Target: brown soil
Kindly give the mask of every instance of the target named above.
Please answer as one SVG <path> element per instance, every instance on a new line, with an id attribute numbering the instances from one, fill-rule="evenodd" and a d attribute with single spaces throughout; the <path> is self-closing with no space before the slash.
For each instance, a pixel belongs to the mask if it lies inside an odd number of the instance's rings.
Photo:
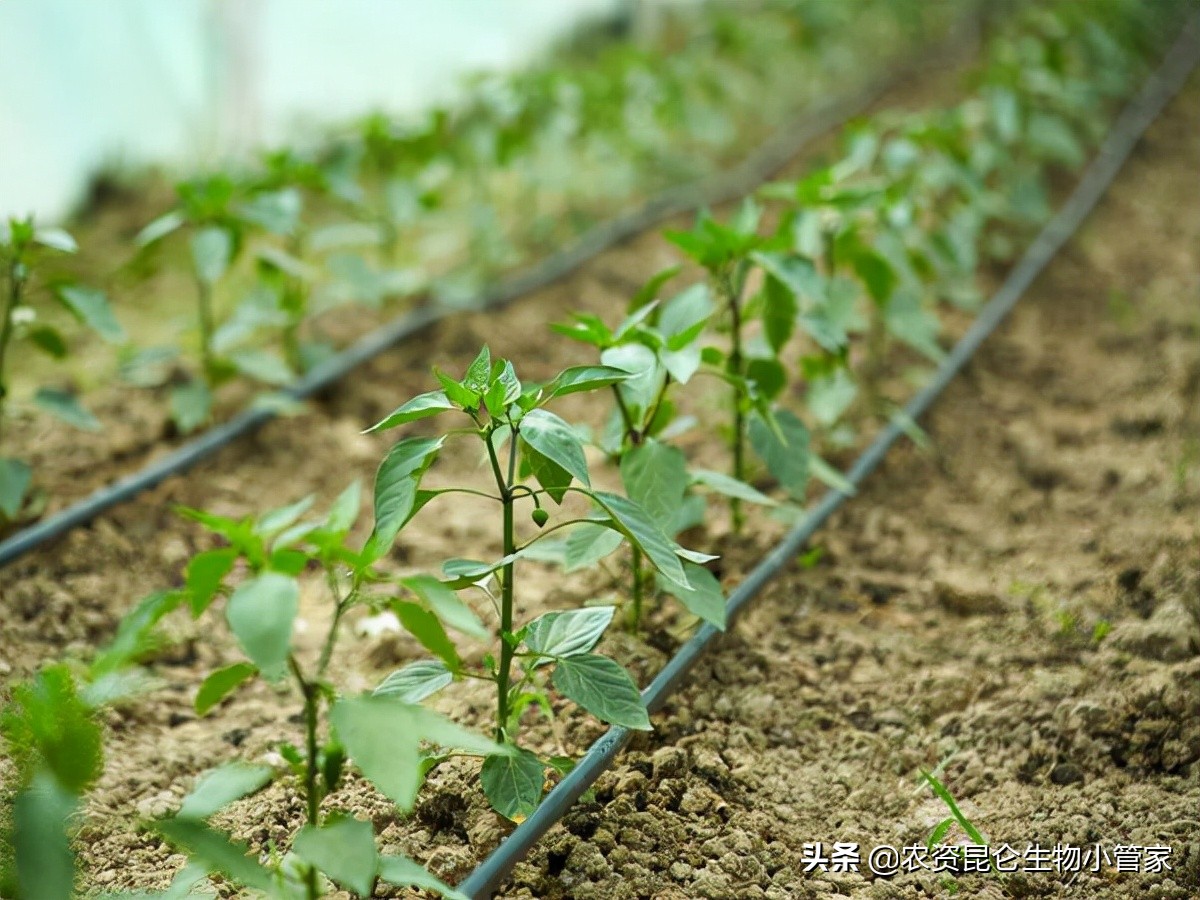
<path id="1" fill-rule="evenodd" d="M 1171 845 L 1171 873 L 1135 877 L 1107 869 L 1066 882 L 1054 874 L 957 879 L 967 896 L 1190 897 L 1200 895 L 1200 769 L 1200 483 L 1196 474 L 1200 421 L 1200 212 L 1191 203 L 1200 150 L 1194 123 L 1200 84 L 1196 79 L 1151 133 L 1100 210 L 944 400 L 928 423 L 932 452 L 905 447 L 818 540 L 826 552 L 814 570 L 790 572 L 771 587 L 655 725 L 515 873 L 505 897 L 801 897 L 835 893 L 879 899 L 948 893 L 944 872 L 873 880 L 863 875 L 803 873 L 804 842 L 910 845 L 926 838 L 945 810 L 915 779 L 954 753 L 941 776 L 973 821 L 997 843 Z M 461 367 L 486 339 L 495 353 L 523 360 L 530 378 L 588 359 L 584 349 L 545 339 L 545 324 L 581 307 L 614 319 L 628 290 L 675 257 L 654 233 L 593 260 L 580 274 L 499 314 L 465 316 L 376 361 L 310 413 L 284 421 L 0 573 L 4 622 L 0 664 L 21 674 L 47 659 L 84 654 L 110 636 L 116 616 L 149 591 L 177 583 L 184 560 L 213 543 L 170 511 L 178 503 L 243 516 L 315 491 L 326 503 L 353 477 L 369 478 L 392 436 L 363 436 L 359 430 L 429 384 L 429 363 Z M 208 624 L 171 620 L 173 640 L 158 657 L 162 691 L 111 713 L 110 761 L 80 837 L 88 889 L 163 887 L 183 859 L 137 828 L 136 817 L 169 813 L 202 770 L 232 757 L 255 758 L 300 734 L 295 697 L 257 685 L 202 720 L 190 711 L 201 676 L 236 653 Z M 451 882 L 465 875 L 512 827 L 485 807 L 470 763 L 435 770 L 414 814 L 405 821 L 370 787 L 354 782 L 329 802 L 374 820 L 383 848 L 409 853 Z M 396 568 L 426 570 L 447 556 L 499 554 L 497 534 L 465 503 L 425 517 L 419 539 L 402 537 Z M 284 780 L 232 809 L 220 823 L 257 845 L 284 844 L 303 816 L 293 785 Z M 401 638 L 346 637 L 335 676 L 347 691 L 368 687 L 420 648 Z M 530 566 L 519 617 L 613 592 L 601 573 L 569 581 Z M 652 622 L 649 644 L 615 633 L 605 646 L 644 679 L 661 665 L 687 623 L 669 608 Z M 693 544 L 722 553 L 727 586 L 768 547 L 778 527 L 763 523 L 748 540 L 732 541 L 721 524 Z M 601 728 L 566 710 L 561 735 L 530 726 L 532 744 L 579 753 Z M 455 691 L 442 706 L 467 725 L 486 727 L 489 695 Z M 302 607 L 312 643 L 325 616 L 315 578 Z M 477 471 L 466 450 L 446 459 L 446 478 Z M 719 466 L 721 451 L 695 434 L 689 451 Z"/>

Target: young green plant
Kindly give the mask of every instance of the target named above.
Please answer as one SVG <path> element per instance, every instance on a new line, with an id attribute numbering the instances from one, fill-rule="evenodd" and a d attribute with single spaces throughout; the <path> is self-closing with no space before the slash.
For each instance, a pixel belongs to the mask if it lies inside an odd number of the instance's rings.
<path id="1" fill-rule="evenodd" d="M 523 625 L 514 620 L 521 561 L 535 557 L 547 536 L 566 529 L 583 530 L 585 541 L 599 541 L 608 533 L 635 546 L 661 576 L 685 589 L 692 587 L 684 565 L 713 559 L 676 545 L 641 505 L 625 496 L 592 488 L 580 432 L 545 406 L 565 395 L 606 389 L 630 378 L 628 371 L 607 365 L 568 368 L 545 384 L 521 383 L 511 362 L 493 359 L 485 346 L 460 380 L 434 370 L 442 387 L 404 403 L 370 430 L 383 430 L 451 412 L 467 417 L 468 426 L 445 431 L 437 437 L 406 437 L 395 445 L 379 468 L 375 487 L 376 527 L 368 546 L 372 554 L 384 554 L 410 519 L 433 499 L 452 494 L 483 498 L 499 507 L 495 523 L 502 556 L 491 562 L 458 559 L 446 561 L 439 587 L 453 591 L 480 589 L 492 603 L 498 622 L 496 647 L 477 667 L 466 664 L 440 628 L 418 622 L 415 614 L 401 610 L 401 620 L 437 658 L 416 662 L 392 674 L 378 690 L 422 700 L 458 678 L 482 679 L 495 685 L 494 737 L 505 744 L 516 744 L 523 712 L 532 705 L 552 714 L 548 686 L 605 722 L 636 729 L 651 727 L 635 683 L 618 663 L 593 651 L 615 611 L 613 607 L 595 607 L 547 613 Z M 513 755 L 485 760 L 481 783 L 494 808 L 519 821 L 540 802 L 545 767 L 564 768 L 569 762 L 559 758 L 544 759 L 518 748 Z M 486 458 L 489 478 L 485 487 L 422 488 L 422 478 L 451 437 L 477 441 Z M 592 512 L 551 518 L 549 504 L 561 507 L 569 495 L 585 499 Z M 518 524 L 518 507 L 526 507 L 536 532 L 523 541 Z"/>

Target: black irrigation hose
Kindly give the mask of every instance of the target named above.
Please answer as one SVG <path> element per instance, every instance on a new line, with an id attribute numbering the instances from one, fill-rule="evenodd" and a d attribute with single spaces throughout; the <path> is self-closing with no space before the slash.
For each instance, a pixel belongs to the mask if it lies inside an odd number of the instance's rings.
<path id="1" fill-rule="evenodd" d="M 1200 17 L 1197 13 L 1136 98 L 1124 110 L 1067 202 L 1043 229 L 967 331 L 940 366 L 933 380 L 910 400 L 899 419 L 894 419 L 876 438 L 845 475 L 856 489 L 878 466 L 894 443 L 906 432 L 898 422 L 915 421 L 925 413 L 1015 305 L 1065 243 L 1077 231 L 1112 182 L 1144 132 L 1183 85 L 1200 60 Z M 458 887 L 460 891 L 474 900 L 490 897 L 535 844 L 614 761 L 633 736 L 631 731 L 616 725 L 596 741 L 567 776 L 544 799 L 537 809 Z M 833 489 L 755 567 L 729 597 L 727 609 L 729 623 L 792 561 L 808 540 L 852 495 Z M 671 659 L 641 695 L 651 713 L 659 711 L 722 633 L 706 623 Z"/>
<path id="2" fill-rule="evenodd" d="M 630 212 L 593 227 L 568 248 L 501 282 L 496 289 L 482 293 L 470 310 L 498 309 L 522 296 L 559 281 L 602 252 L 676 216 L 745 196 L 761 183 L 776 174 L 809 145 L 864 112 L 891 87 L 934 62 L 948 58 L 972 39 L 979 23 L 973 13 L 960 20 L 932 54 L 924 54 L 921 62 L 903 64 L 860 90 L 821 105 L 769 137 L 739 164 L 718 176 L 670 189 Z M 100 489 L 84 499 L 0 542 L 0 568 L 176 474 L 183 473 L 230 443 L 261 428 L 277 415 L 270 407 L 249 408 L 143 468 Z M 423 305 L 374 331 L 315 368 L 280 393 L 293 400 L 303 400 L 324 391 L 363 364 L 445 318 L 465 310 L 461 307 Z"/>

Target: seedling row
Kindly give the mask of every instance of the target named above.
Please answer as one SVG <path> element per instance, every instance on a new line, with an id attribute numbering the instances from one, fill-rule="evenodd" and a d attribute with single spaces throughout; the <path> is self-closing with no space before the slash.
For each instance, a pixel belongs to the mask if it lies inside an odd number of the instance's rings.
<path id="1" fill-rule="evenodd" d="M 815 479 L 848 494 L 853 488 L 822 455 L 854 444 L 877 421 L 920 435 L 889 398 L 884 374 L 900 360 L 943 360 L 941 309 L 974 309 L 981 266 L 1012 260 L 1018 241 L 1050 216 L 1050 177 L 1081 166 L 1119 99 L 1132 91 L 1163 30 L 1133 1 L 1098 5 L 1063 3 L 1017 11 L 991 34 L 967 99 L 941 111 L 881 114 L 848 130 L 833 161 L 795 181 L 768 185 L 724 221 L 703 214 L 692 229 L 666 234 L 692 267 L 665 270 L 632 296 L 620 322 L 578 313 L 552 331 L 587 346 L 595 359 L 538 382 L 483 346 L 464 370 L 434 368 L 429 391 L 400 403 L 369 431 L 401 431 L 374 476 L 371 533 L 356 539 L 363 487 L 352 482 L 328 508 L 314 513 L 314 498 L 237 519 L 190 508 L 180 512 L 223 541 L 187 562 L 181 587 L 145 597 L 122 623 L 112 645 L 85 667 L 55 663 L 13 690 L 1 724 L 18 776 L 6 894 L 70 897 L 75 876 L 69 839 L 75 809 L 104 766 L 98 711 L 130 695 L 162 618 L 181 609 L 226 628 L 243 657 L 214 671 L 197 688 L 195 711 L 205 715 L 253 679 L 288 686 L 304 725 L 304 742 L 277 748 L 284 765 L 230 762 L 203 775 L 176 813 L 144 824 L 191 859 L 166 893 L 174 897 L 226 883 L 270 896 L 318 897 L 338 888 L 369 897 L 380 883 L 462 897 L 405 856 L 379 852 L 371 822 L 322 809 L 353 768 L 403 813 L 412 810 L 426 775 L 453 756 L 479 759 L 479 787 L 498 814 L 518 823 L 538 809 L 548 777 L 570 773 L 574 759 L 535 753 L 522 736 L 538 716 L 554 717 L 558 696 L 605 723 L 636 731 L 653 727 L 633 677 L 599 648 L 615 621 L 637 635 L 651 606 L 673 602 L 713 629 L 726 627 L 727 597 L 709 566 L 717 557 L 680 537 L 714 534 L 713 521 L 725 511 L 734 535 L 765 514 L 800 521 Z M 421 519 L 459 494 L 485 501 L 503 554 L 495 559 L 447 558 L 438 572 L 398 572 L 390 554 L 396 543 L 420 543 Z M 349 613 L 389 613 L 429 655 L 391 673 L 370 692 L 355 695 L 328 676 Z M 282 777 L 304 799 L 305 821 L 287 847 L 252 850 L 209 822 L 216 812 Z M 621 604 L 552 611 L 522 622 L 514 614 L 529 559 L 572 570 L 606 566 L 616 574 Z M 695 466 L 679 443 L 691 428 L 688 397 L 710 395 L 710 383 L 724 396 L 720 426 L 728 466 L 722 471 Z M 494 694 L 494 720 L 484 734 L 430 710 L 428 700 L 464 681 L 484 682 Z M 296 652 L 295 629 L 302 585 L 322 583 L 332 615 L 315 660 Z M 434 487 L 426 479 L 451 441 L 476 447 L 485 464 L 478 479 Z M 594 417 L 568 420 L 562 399 L 588 397 Z M 600 467 L 622 490 L 595 487 Z"/>

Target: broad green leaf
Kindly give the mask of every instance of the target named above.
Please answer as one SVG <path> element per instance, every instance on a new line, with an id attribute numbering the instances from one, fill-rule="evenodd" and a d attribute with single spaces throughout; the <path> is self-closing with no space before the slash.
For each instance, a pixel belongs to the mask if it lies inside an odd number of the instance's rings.
<path id="1" fill-rule="evenodd" d="M 879 253 L 865 246 L 857 245 L 851 257 L 851 261 L 856 273 L 866 286 L 873 300 L 881 306 L 887 302 L 896 283 L 896 273 L 888 261 Z"/>
<path id="2" fill-rule="evenodd" d="M 237 550 L 231 547 L 201 552 L 193 557 L 187 564 L 185 572 L 185 583 L 189 596 L 193 616 L 197 617 L 208 607 L 220 586 L 222 580 L 231 571 L 238 556 Z"/>
<path id="3" fill-rule="evenodd" d="M 342 491 L 332 504 L 323 525 L 324 529 L 330 532 L 340 534 L 349 531 L 357 519 L 360 511 L 361 499 L 361 482 L 357 479 Z"/>
<path id="4" fill-rule="evenodd" d="M 567 490 L 573 481 L 571 473 L 554 461 L 538 451 L 528 443 L 521 442 L 522 459 L 529 471 L 556 504 L 561 504 Z"/>
<path id="5" fill-rule="evenodd" d="M 250 663 L 238 662 L 210 673 L 203 681 L 195 699 L 194 707 L 198 715 L 204 715 L 218 704 L 241 685 L 258 674 L 258 669 Z"/>
<path id="6" fill-rule="evenodd" d="M 714 309 L 707 285 L 703 282 L 699 282 L 676 295 L 665 303 L 658 315 L 657 326 L 659 331 L 665 339 L 669 350 L 676 351 L 693 342 L 702 331 Z"/>
<path id="7" fill-rule="evenodd" d="M 140 247 L 145 247 L 176 231 L 186 223 L 186 219 L 182 212 L 177 210 L 172 210 L 149 223 L 134 238 L 134 243 Z"/>
<path id="8" fill-rule="evenodd" d="M 335 882 L 361 896 L 371 896 L 379 864 L 378 853 L 375 846 L 373 826 L 370 822 L 351 817 L 333 814 L 322 828 L 306 824 L 296 836 L 293 845 L 293 852 L 322 871 Z"/>
<path id="9" fill-rule="evenodd" d="M 819 424 L 828 428 L 837 422 L 854 401 L 858 391 L 858 387 L 850 373 L 842 366 L 826 376 L 809 380 L 806 398 L 809 411 Z"/>
<path id="10" fill-rule="evenodd" d="M 567 573 L 593 565 L 617 550 L 626 541 L 623 534 L 605 525 L 590 523 L 578 524 L 571 529 L 565 542 L 564 555 L 564 563 Z"/>
<path id="11" fill-rule="evenodd" d="M 74 238 L 64 229 L 56 227 L 37 228 L 32 239 L 45 247 L 67 253 L 74 253 L 78 251 L 78 246 Z"/>
<path id="12" fill-rule="evenodd" d="M 399 407 L 381 421 L 367 429 L 365 433 L 390 429 L 409 422 L 433 416 L 445 411 L 455 409 L 455 405 L 449 399 L 444 391 L 430 391 L 413 398 Z"/>
<path id="13" fill-rule="evenodd" d="M 284 386 L 295 380 L 296 375 L 280 355 L 264 348 L 251 347 L 237 349 L 228 353 L 227 357 L 237 371 L 243 375 L 272 386 Z"/>
<path id="14" fill-rule="evenodd" d="M 377 696 L 386 696 L 405 703 L 417 704 L 448 685 L 453 681 L 453 675 L 440 660 L 417 660 L 391 673 L 382 680 L 372 693 Z"/>
<path id="15" fill-rule="evenodd" d="M 686 384 L 699 369 L 702 362 L 702 350 L 697 344 L 690 344 L 678 350 L 664 350 L 658 355 L 663 367 L 675 381 L 681 384 Z"/>
<path id="16" fill-rule="evenodd" d="M 626 401 L 635 411 L 635 418 L 640 418 L 653 402 L 662 384 L 663 372 L 657 356 L 654 351 L 640 343 L 616 345 L 601 353 L 601 361 L 606 366 L 629 372 L 629 377 L 620 384 L 619 389 Z"/>
<path id="17" fill-rule="evenodd" d="M 487 639 L 492 635 L 474 613 L 458 596 L 455 592 L 438 579 L 428 575 L 418 575 L 401 579 L 401 584 L 414 592 L 423 600 L 442 623 L 463 633 L 481 639 Z"/>
<path id="18" fill-rule="evenodd" d="M 1087 156 L 1082 145 L 1065 119 L 1055 114 L 1036 112 L 1030 115 L 1027 126 L 1027 141 L 1032 152 L 1042 158 L 1070 169 L 1081 167 Z"/>
<path id="19" fill-rule="evenodd" d="M 253 525 L 255 533 L 264 536 L 268 536 L 279 532 L 295 523 L 313 505 L 316 495 L 310 494 L 291 504 L 271 510 L 261 515 Z"/>
<path id="20" fill-rule="evenodd" d="M 68 353 L 68 347 L 65 339 L 59 331 L 51 326 L 41 325 L 31 329 L 28 333 L 29 340 L 40 350 L 54 359 L 64 359 Z"/>
<path id="21" fill-rule="evenodd" d="M 152 629 L 167 614 L 179 606 L 186 596 L 182 591 L 159 591 L 151 594 L 141 600 L 134 609 L 122 617 L 115 637 L 92 664 L 90 671 L 93 678 L 106 673 L 110 673 L 136 662 L 152 645 Z"/>
<path id="22" fill-rule="evenodd" d="M 613 526 L 643 552 L 654 567 L 670 580 L 685 586 L 687 582 L 680 562 L 676 554 L 674 542 L 665 535 L 657 523 L 634 501 L 609 492 L 597 491 L 590 494 L 610 516 Z"/>
<path id="23" fill-rule="evenodd" d="M 771 401 L 780 394 L 787 385 L 788 378 L 786 370 L 778 360 L 773 358 L 754 358 L 749 361 L 746 367 L 746 380 L 753 382 L 756 392 Z"/>
<path id="24" fill-rule="evenodd" d="M 469 366 L 461 382 L 464 387 L 476 394 L 482 394 L 488 389 L 492 365 L 490 351 L 487 345 L 484 345 Z"/>
<path id="25" fill-rule="evenodd" d="M 303 197 L 295 187 L 286 187 L 281 189 L 263 192 L 255 195 L 237 206 L 236 211 L 241 218 L 266 230 L 279 235 L 290 235 L 295 231 L 303 208 Z"/>
<path id="26" fill-rule="evenodd" d="M 526 750 L 518 748 L 514 754 L 502 756 L 492 756 L 485 760 L 480 772 L 481 784 L 485 795 L 494 810 L 512 821 L 520 823 L 536 809 L 541 800 L 545 778 L 544 765 L 536 755 Z"/>
<path id="27" fill-rule="evenodd" d="M 190 381 L 173 388 L 170 397 L 171 419 L 182 434 L 190 433 L 208 421 L 213 403 L 213 396 L 208 386 L 201 381 Z"/>
<path id="28" fill-rule="evenodd" d="M 692 483 L 707 487 L 719 493 L 729 497 L 767 506 L 777 505 L 776 501 L 744 482 L 719 472 L 708 470 L 694 470 L 691 474 Z"/>
<path id="29" fill-rule="evenodd" d="M 886 308 L 885 321 L 888 331 L 895 335 L 934 362 L 938 363 L 945 357 L 945 353 L 937 341 L 941 328 L 940 323 L 935 313 L 923 304 L 919 294 L 909 289 L 895 292 Z"/>
<path id="30" fill-rule="evenodd" d="M 26 463 L 16 458 L 0 458 L 0 513 L 8 520 L 14 520 L 20 510 L 32 479 L 32 468 Z"/>
<path id="31" fill-rule="evenodd" d="M 380 855 L 379 861 L 378 877 L 389 884 L 401 887 L 415 887 L 436 893 L 450 900 L 471 900 L 467 896 L 449 886 L 427 871 L 424 867 L 412 860 L 398 855 Z"/>
<path id="32" fill-rule="evenodd" d="M 414 603 L 402 601 L 393 601 L 389 606 L 397 616 L 405 629 L 427 649 L 444 662 L 452 672 L 461 672 L 462 663 L 455 646 L 446 633 L 438 617 L 433 613 Z"/>
<path id="33" fill-rule="evenodd" d="M 684 566 L 690 586 L 685 588 L 660 578 L 660 589 L 674 596 L 692 613 L 723 631 L 726 625 L 726 599 L 717 578 L 706 569 L 693 563 L 688 563 Z"/>
<path id="34" fill-rule="evenodd" d="M 434 373 L 449 400 L 455 405 L 466 410 L 477 408 L 481 398 L 481 392 L 472 391 L 435 367 Z"/>
<path id="35" fill-rule="evenodd" d="M 795 328 L 798 309 L 795 293 L 783 282 L 773 276 L 768 276 L 764 282 L 762 315 L 764 334 L 771 349 L 777 355 L 790 339 Z"/>
<path id="36" fill-rule="evenodd" d="M 390 697 L 363 696 L 339 699 L 331 709 L 330 718 L 340 740 L 363 775 L 403 810 L 411 810 L 421 780 L 419 744 L 422 740 L 480 755 L 511 752 L 506 748 L 461 728 L 428 710 L 398 702 Z"/>
<path id="37" fill-rule="evenodd" d="M 80 795 L 93 784 L 103 770 L 102 736 L 94 711 L 79 695 L 74 677 L 67 665 L 60 663 L 43 667 L 31 680 L 12 685 L 4 719 L 5 736 L 13 745 L 26 746 L 35 751 L 43 766 L 62 788 Z"/>
<path id="38" fill-rule="evenodd" d="M 605 365 L 571 367 L 563 371 L 543 389 L 541 401 L 545 402 L 553 398 L 578 392 L 591 391 L 624 381 L 630 377 L 629 373 L 623 369 Z"/>
<path id="39" fill-rule="evenodd" d="M 293 578 L 274 572 L 267 572 L 240 585 L 230 597 L 226 609 L 226 617 L 232 631 L 249 658 L 269 681 L 277 681 L 285 675 L 287 662 L 291 647 L 291 635 L 299 604 L 299 586 Z"/>
<path id="40" fill-rule="evenodd" d="M 226 273 L 232 259 L 233 245 L 231 236 L 223 227 L 209 226 L 198 230 L 192 237 L 191 248 L 194 271 L 198 280 L 210 288 Z"/>
<path id="41" fill-rule="evenodd" d="M 59 288 L 56 293 L 57 298 L 77 319 L 85 324 L 105 340 L 112 343 L 120 343 L 126 340 L 126 333 L 113 314 L 106 295 L 103 291 L 78 285 L 67 285 Z"/>
<path id="42" fill-rule="evenodd" d="M 437 456 L 445 437 L 432 438 L 407 438 L 396 444 L 389 452 L 378 469 L 374 491 L 374 510 L 375 518 L 374 537 L 381 553 L 390 548 L 397 534 L 416 511 L 417 492 L 421 477 Z"/>
<path id="43" fill-rule="evenodd" d="M 232 840 L 229 836 L 195 820 L 174 818 L 153 822 L 151 826 L 173 844 L 187 851 L 189 856 L 204 863 L 209 871 L 221 873 L 240 885 L 274 895 L 276 883 L 272 873 L 250 856 L 250 848 L 245 843 Z"/>
<path id="44" fill-rule="evenodd" d="M 101 423 L 93 414 L 80 404 L 79 400 L 71 392 L 45 387 L 37 389 L 33 402 L 42 410 L 79 429 L 96 433 L 102 429 Z"/>
<path id="45" fill-rule="evenodd" d="M 52 776 L 45 772 L 35 774 L 31 784 L 17 795 L 12 810 L 14 828 L 12 834 L 13 844 L 10 851 L 15 858 L 16 876 L 23 900 L 69 900 L 74 896 L 75 860 L 70 841 L 71 820 L 77 810 L 78 800 L 60 786 Z"/>
<path id="46" fill-rule="evenodd" d="M 562 659 L 555 666 L 551 681 L 556 690 L 604 722 L 638 730 L 651 730 L 651 724 L 635 683 L 625 669 L 607 657 L 589 653 Z"/>
<path id="47" fill-rule="evenodd" d="M 811 475 L 828 486 L 849 496 L 853 496 L 856 492 L 853 484 L 838 470 L 814 453 L 810 458 Z"/>
<path id="48" fill-rule="evenodd" d="M 678 449 L 651 439 L 629 450 L 620 460 L 620 473 L 627 495 L 642 507 L 655 522 L 665 522 L 669 520 L 682 501 L 688 482 L 685 455 Z"/>
<path id="49" fill-rule="evenodd" d="M 775 413 L 775 418 L 784 439 L 780 439 L 779 434 L 756 416 L 751 419 L 749 427 L 749 440 L 754 451 L 763 461 L 772 475 L 794 500 L 803 498 L 809 475 L 810 435 L 802 421 L 788 410 L 779 409 Z"/>
<path id="50" fill-rule="evenodd" d="M 603 606 L 545 613 L 534 620 L 526 628 L 523 642 L 530 651 L 549 657 L 564 658 L 590 652 L 600 640 L 615 614 L 615 607 Z"/>
<path id="51" fill-rule="evenodd" d="M 535 409 L 528 412 L 520 422 L 519 431 L 521 438 L 541 454 L 555 463 L 584 485 L 590 485 L 586 461 L 579 436 L 569 424 L 556 415 L 542 409 Z"/>
<path id="52" fill-rule="evenodd" d="M 271 766 L 240 761 L 232 761 L 209 771 L 200 778 L 193 789 L 184 799 L 176 818 L 199 820 L 206 819 L 227 805 L 259 790 L 272 780 L 274 772 Z"/>
<path id="53" fill-rule="evenodd" d="M 653 275 L 634 295 L 631 299 L 628 308 L 628 312 L 634 312 L 657 299 L 659 293 L 664 284 L 682 271 L 682 266 L 673 266 Z"/>

